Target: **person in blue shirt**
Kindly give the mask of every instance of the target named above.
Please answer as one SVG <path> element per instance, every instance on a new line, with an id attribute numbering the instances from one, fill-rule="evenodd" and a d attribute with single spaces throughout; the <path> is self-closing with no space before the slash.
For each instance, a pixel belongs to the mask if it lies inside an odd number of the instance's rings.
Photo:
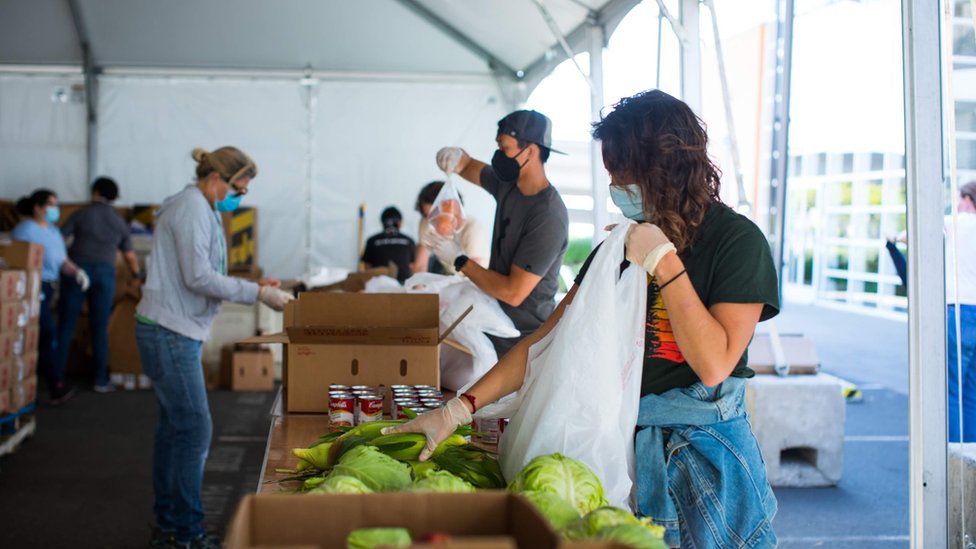
<path id="1" fill-rule="evenodd" d="M 64 369 L 57 359 L 58 348 L 57 327 L 52 307 L 59 275 L 64 275 L 74 280 L 83 291 L 87 291 L 90 284 L 88 274 L 68 258 L 64 240 L 60 231 L 56 225 L 60 217 L 57 195 L 48 189 L 39 189 L 27 197 L 21 198 L 17 204 L 17 212 L 25 218 L 12 230 L 12 240 L 31 242 L 42 245 L 44 249 L 42 275 L 41 273 L 42 289 L 39 331 L 38 368 L 46 377 L 51 404 L 58 405 L 74 396 L 74 389 L 64 380 Z M 62 342 L 67 346 L 71 342 Z"/>

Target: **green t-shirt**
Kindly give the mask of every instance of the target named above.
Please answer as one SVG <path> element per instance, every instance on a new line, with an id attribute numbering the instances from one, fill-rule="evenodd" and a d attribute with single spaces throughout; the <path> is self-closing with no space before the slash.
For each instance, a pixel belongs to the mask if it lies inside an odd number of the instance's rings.
<path id="1" fill-rule="evenodd" d="M 715 203 L 709 209 L 692 246 L 680 255 L 691 282 L 706 308 L 718 303 L 760 303 L 764 305 L 759 321 L 773 318 L 779 311 L 779 298 L 776 274 L 768 243 L 761 231 L 752 221 L 720 203 Z M 674 388 L 689 387 L 700 380 L 685 360 L 677 345 L 657 283 L 652 276 L 648 286 L 645 349 L 641 395 L 660 394 Z M 747 366 L 747 352 L 743 354 L 731 375 L 735 377 L 750 378 L 756 373 Z M 577 284 L 581 283 L 595 254 L 595 249 L 586 260 L 576 280 Z"/>

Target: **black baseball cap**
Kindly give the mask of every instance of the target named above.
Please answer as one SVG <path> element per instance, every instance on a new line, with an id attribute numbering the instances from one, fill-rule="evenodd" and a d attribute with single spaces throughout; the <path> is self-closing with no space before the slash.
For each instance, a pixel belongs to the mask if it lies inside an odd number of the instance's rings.
<path id="1" fill-rule="evenodd" d="M 402 221 L 402 215 L 400 211 L 395 207 L 390 206 L 382 211 L 381 216 L 381 221 L 385 226 L 390 222 L 398 222 Z"/>
<path id="2" fill-rule="evenodd" d="M 551 130 L 552 126 L 551 120 L 544 115 L 534 110 L 519 110 L 508 114 L 498 122 L 498 134 L 503 134 L 511 136 L 519 140 L 536 144 L 558 154 L 566 154 L 552 148 Z"/>

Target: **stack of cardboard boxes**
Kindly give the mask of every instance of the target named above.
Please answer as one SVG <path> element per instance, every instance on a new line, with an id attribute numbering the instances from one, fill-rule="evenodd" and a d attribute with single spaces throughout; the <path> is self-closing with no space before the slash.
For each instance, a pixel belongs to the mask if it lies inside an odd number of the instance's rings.
<path id="1" fill-rule="evenodd" d="M 39 329 L 38 321 L 41 301 L 41 270 L 43 263 L 43 247 L 36 244 L 21 242 L 14 242 L 7 245 L 0 245 L 0 257 L 3 267 L 0 271 L 0 413 L 14 413 L 36 400 Z"/>

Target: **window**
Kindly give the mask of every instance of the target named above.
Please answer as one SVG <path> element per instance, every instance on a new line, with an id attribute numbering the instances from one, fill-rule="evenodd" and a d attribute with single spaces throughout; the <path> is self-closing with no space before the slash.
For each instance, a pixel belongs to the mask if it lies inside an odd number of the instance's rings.
<path id="1" fill-rule="evenodd" d="M 962 139 L 957 139 L 956 156 L 956 160 L 958 169 L 963 170 L 972 169 L 976 169 L 976 140 Z"/>
<path id="2" fill-rule="evenodd" d="M 819 153 L 816 158 L 816 175 L 823 175 L 827 173 L 827 157 L 826 153 Z"/>
<path id="3" fill-rule="evenodd" d="M 868 189 L 868 204 L 874 206 L 881 206 L 883 199 L 883 183 L 879 180 L 874 180 L 867 183 Z"/>
<path id="4" fill-rule="evenodd" d="M 854 171 L 854 153 L 845 153 L 842 157 L 842 173 L 850 173 Z"/>
<path id="5" fill-rule="evenodd" d="M 974 36 L 974 29 L 970 26 L 963 26 L 955 25 L 953 29 L 953 52 L 955 55 L 970 56 L 976 55 L 976 36 Z"/>
<path id="6" fill-rule="evenodd" d="M 957 101 L 955 105 L 955 123 L 957 132 L 976 132 L 976 102 L 962 101 Z"/>
<path id="7" fill-rule="evenodd" d="M 881 238 L 881 214 L 872 214 L 868 216 L 867 234 L 865 235 L 869 238 Z"/>
<path id="8" fill-rule="evenodd" d="M 871 153 L 871 171 L 882 171 L 884 168 L 884 154 L 880 153 Z"/>

